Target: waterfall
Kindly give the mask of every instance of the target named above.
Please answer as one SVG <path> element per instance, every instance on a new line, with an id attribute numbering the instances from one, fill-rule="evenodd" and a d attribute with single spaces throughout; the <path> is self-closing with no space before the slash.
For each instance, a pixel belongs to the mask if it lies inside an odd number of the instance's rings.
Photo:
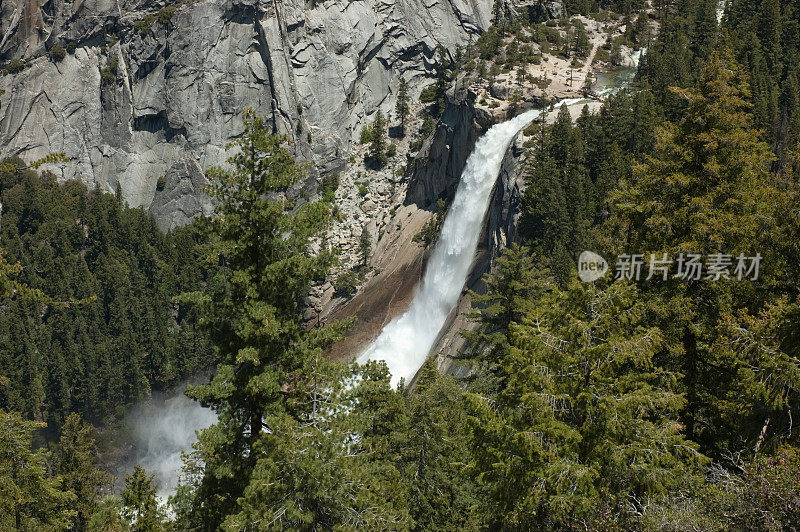
<path id="1" fill-rule="evenodd" d="M 385 360 L 391 373 L 392 385 L 397 385 L 401 378 L 410 381 L 425 361 L 447 318 L 459 299 L 472 263 L 493 187 L 498 176 L 504 155 L 515 135 L 526 125 L 540 115 L 542 111 L 530 110 L 506 122 L 494 125 L 477 142 L 465 165 L 456 194 L 447 214 L 432 255 L 429 260 L 422 282 L 408 310 L 385 327 L 377 338 L 357 359 L 362 363 L 371 360 Z M 562 104 L 571 105 L 583 100 L 572 99 L 562 101 Z"/>
<path id="2" fill-rule="evenodd" d="M 196 432 L 205 428 L 216 422 L 217 417 L 214 411 L 204 407 L 184 395 L 185 385 L 170 397 L 157 396 L 133 409 L 126 417 L 124 425 L 130 433 L 135 452 L 117 470 L 117 489 L 123 488 L 125 475 L 133 469 L 134 465 L 139 464 L 150 474 L 154 474 L 159 497 L 164 501 L 175 492 L 183 464 L 181 453 L 191 450 L 193 443 L 197 441 Z"/>

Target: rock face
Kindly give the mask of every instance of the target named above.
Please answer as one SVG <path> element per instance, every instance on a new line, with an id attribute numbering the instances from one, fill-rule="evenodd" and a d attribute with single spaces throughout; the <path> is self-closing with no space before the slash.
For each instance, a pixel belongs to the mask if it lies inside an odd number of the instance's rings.
<path id="1" fill-rule="evenodd" d="M 406 201 L 416 203 L 421 206 L 431 205 L 440 197 L 451 197 L 454 193 L 467 159 L 477 140 L 494 122 L 491 117 L 475 106 L 475 93 L 457 83 L 447 94 L 446 108 L 433 134 L 426 139 L 414 159 Z"/>
<path id="2" fill-rule="evenodd" d="M 488 259 L 489 263 L 494 261 L 508 244 L 515 241 L 517 237 L 517 226 L 520 214 L 519 206 L 521 201 L 524 188 L 522 173 L 522 159 L 524 151 L 520 141 L 522 134 L 518 133 L 506 152 L 490 202 L 485 223 L 485 237 L 484 244 L 488 252 Z M 490 264 L 487 264 L 484 271 L 488 271 Z"/>
<path id="3" fill-rule="evenodd" d="M 299 158 L 315 162 L 315 171 L 328 172 L 343 168 L 352 141 L 367 117 L 380 107 L 386 114 L 392 110 L 399 76 L 406 78 L 414 95 L 430 81 L 437 45 L 454 52 L 456 45 L 465 45 L 489 25 L 492 0 L 370 0 L 311 2 L 296 0 L 207 0 L 177 5 L 173 15 L 160 0 L 89 1 L 47 0 L 10 0 L 0 4 L 0 59 L 24 59 L 27 69 L 1 77 L 0 152 L 33 160 L 52 152 L 65 152 L 71 162 L 48 167 L 62 179 L 77 178 L 111 192 L 118 188 L 130 205 L 152 210 L 162 227 L 172 227 L 211 207 L 202 193 L 202 169 L 225 162 L 227 142 L 242 133 L 241 112 L 248 106 L 267 118 L 274 131 L 288 136 Z M 44 53 L 54 46 L 75 43 L 76 51 L 57 63 Z M 316 176 L 313 172 L 304 186 L 312 190 Z M 466 159 L 469 150 L 456 155 Z"/>

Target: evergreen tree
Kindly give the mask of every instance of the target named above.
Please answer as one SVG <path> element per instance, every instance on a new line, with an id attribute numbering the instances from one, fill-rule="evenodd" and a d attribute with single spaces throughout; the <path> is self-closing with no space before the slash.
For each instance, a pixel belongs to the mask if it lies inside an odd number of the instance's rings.
<path id="1" fill-rule="evenodd" d="M 302 325 L 302 302 L 313 279 L 324 276 L 334 258 L 324 251 L 313 257 L 311 253 L 311 238 L 320 234 L 327 225 L 330 205 L 325 202 L 309 202 L 297 207 L 283 192 L 302 177 L 305 169 L 293 160 L 282 137 L 271 135 L 263 119 L 248 110 L 245 114 L 245 133 L 229 145 L 237 152 L 229 160 L 230 169 L 214 168 L 207 172 L 213 183 L 209 193 L 218 200 L 214 217 L 206 222 L 206 230 L 211 240 L 207 250 L 209 261 L 224 263 L 224 280 L 206 294 L 187 294 L 186 299 L 192 299 L 200 304 L 220 360 L 216 374 L 209 384 L 190 388 L 188 394 L 216 410 L 219 421 L 200 435 L 199 452 L 204 469 L 202 479 L 196 491 L 193 520 L 211 528 L 219 527 L 226 517 L 239 512 L 237 499 L 243 495 L 261 459 L 270 448 L 266 442 L 289 436 L 274 432 L 306 414 L 301 384 L 310 378 L 306 366 L 307 361 L 340 338 L 348 322 L 307 331 Z"/>
<path id="2" fill-rule="evenodd" d="M 400 79 L 397 98 L 395 106 L 395 113 L 400 122 L 400 129 L 401 137 L 405 137 L 405 126 L 406 120 L 410 111 L 408 85 L 407 81 L 401 77 Z"/>
<path id="3" fill-rule="evenodd" d="M 448 530 L 459 529 L 472 530 L 480 528 L 481 520 L 486 509 L 477 484 L 467 473 L 468 436 L 467 414 L 461 391 L 452 376 L 439 375 L 435 357 L 429 359 L 420 370 L 417 382 L 407 401 L 408 425 L 403 427 L 402 440 L 397 444 L 404 481 L 409 488 L 408 501 L 410 515 L 414 522 L 413 530 Z"/>
<path id="4" fill-rule="evenodd" d="M 508 385 L 495 396 L 471 395 L 473 471 L 489 490 L 495 507 L 489 518 L 490 528 L 546 530 L 583 526 L 603 520 L 603 508 L 612 509 L 615 515 L 631 500 L 641 500 L 681 488 L 694 474 L 705 460 L 683 436 L 677 418 L 684 401 L 675 389 L 676 375 L 656 363 L 656 354 L 664 343 L 659 329 L 646 325 L 647 308 L 633 286 L 616 282 L 606 288 L 573 282 L 566 292 L 556 288 L 533 299 L 531 310 L 517 323 L 512 323 L 508 337 L 509 347 L 499 363 L 508 377 Z"/>
<path id="5" fill-rule="evenodd" d="M 123 509 L 123 503 L 121 497 L 111 496 L 107 496 L 100 501 L 91 518 L 88 524 L 88 530 L 92 532 L 128 532 L 132 529 L 130 523 L 122 517 Z"/>
<path id="6" fill-rule="evenodd" d="M 62 478 L 64 488 L 75 494 L 75 502 L 73 508 L 76 512 L 70 529 L 81 532 L 87 530 L 88 523 L 97 506 L 102 488 L 110 482 L 109 475 L 97 467 L 98 460 L 94 428 L 82 421 L 79 415 L 72 413 L 67 418 L 54 453 L 54 463 L 55 469 Z"/>
<path id="7" fill-rule="evenodd" d="M 306 362 L 306 379 L 300 383 L 304 393 L 297 398 L 305 408 L 298 419 L 284 414 L 270 417 L 270 433 L 263 436 L 257 449 L 258 458 L 248 485 L 238 503 L 241 511 L 227 517 L 222 528 L 233 530 L 256 527 L 262 530 L 329 530 L 338 528 L 403 530 L 408 528 L 408 516 L 404 507 L 395 505 L 396 495 L 393 488 L 376 469 L 384 467 L 362 452 L 354 434 L 358 434 L 358 426 L 349 418 L 354 405 L 349 387 L 353 371 L 342 364 L 328 360 L 318 354 Z"/>
<path id="8" fill-rule="evenodd" d="M 773 195 L 777 194 L 767 173 L 773 155 L 753 128 L 747 100 L 749 93 L 744 73 L 728 53 L 714 54 L 703 71 L 700 86 L 695 90 L 675 89 L 688 104 L 684 119 L 677 126 L 669 124 L 659 129 L 656 153 L 635 168 L 632 182 L 622 187 L 614 199 L 620 224 L 614 238 L 645 256 L 667 254 L 674 259 L 681 253 L 752 255 L 763 253 L 765 262 L 773 258 L 762 236 L 773 230 L 775 219 Z M 669 339 L 673 369 L 682 373 L 687 401 L 683 419 L 689 437 L 711 449 L 735 445 L 743 438 L 752 443 L 758 438 L 762 423 L 752 423 L 752 419 L 734 417 L 727 402 L 733 395 L 743 401 L 756 384 L 741 375 L 755 368 L 752 378 L 762 375 L 760 401 L 751 412 L 776 420 L 786 416 L 785 405 L 798 390 L 797 364 L 778 349 L 765 349 L 759 355 L 725 347 L 726 341 L 735 346 L 745 337 L 769 336 L 761 325 L 770 321 L 767 317 L 755 318 L 769 292 L 760 287 L 764 281 L 739 283 L 730 279 L 712 280 L 705 276 L 696 280 L 669 279 L 653 286 L 650 292 L 661 300 L 657 314 Z M 771 384 L 766 368 L 778 368 L 785 379 Z M 741 324 L 736 340 L 730 339 L 731 321 Z M 742 309 L 755 309 L 755 315 Z"/>
<path id="9" fill-rule="evenodd" d="M 75 516 L 75 512 L 71 507 L 75 500 L 75 494 L 63 489 L 61 477 L 50 475 L 47 462 L 48 454 L 43 450 L 31 451 L 32 440 L 36 430 L 45 427 L 44 423 L 24 420 L 18 413 L 0 410 L 0 527 L 4 530 L 65 530 Z"/>
<path id="10" fill-rule="evenodd" d="M 140 465 L 136 465 L 133 471 L 126 476 L 124 488 L 121 493 L 122 505 L 122 517 L 132 524 L 132 531 L 137 532 L 159 532 L 165 530 L 166 515 L 157 498 L 153 475 L 148 476 L 146 472 Z"/>
<path id="11" fill-rule="evenodd" d="M 371 251 L 372 242 L 372 237 L 366 227 L 364 227 L 360 236 L 359 241 L 359 247 L 358 249 L 361 261 L 362 266 L 366 267 L 368 264 L 369 258 Z"/>
<path id="12" fill-rule="evenodd" d="M 497 259 L 491 271 L 485 274 L 482 279 L 485 289 L 483 293 L 470 292 L 470 302 L 475 309 L 469 317 L 478 325 L 474 330 L 466 330 L 461 333 L 467 341 L 465 351 L 458 356 L 469 364 L 472 371 L 469 379 L 473 388 L 497 391 L 502 390 L 507 384 L 509 377 L 500 363 L 508 351 L 508 334 L 512 323 L 519 323 L 530 308 L 531 301 L 549 287 L 549 279 L 541 275 L 534 258 L 530 256 L 529 250 L 513 243 Z"/>
<path id="13" fill-rule="evenodd" d="M 382 112 L 378 110 L 372 125 L 372 133 L 368 152 L 366 158 L 367 165 L 376 169 L 381 169 L 388 163 L 388 157 L 386 151 L 386 124 Z"/>

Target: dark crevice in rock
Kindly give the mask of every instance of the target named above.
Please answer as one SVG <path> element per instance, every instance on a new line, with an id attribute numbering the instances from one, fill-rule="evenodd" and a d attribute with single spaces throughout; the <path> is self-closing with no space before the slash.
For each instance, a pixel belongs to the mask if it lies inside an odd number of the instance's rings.
<path id="1" fill-rule="evenodd" d="M 177 136 L 182 136 L 186 139 L 187 133 L 185 127 L 175 128 L 170 125 L 165 111 L 161 111 L 155 114 L 149 114 L 133 118 L 133 131 L 144 131 L 152 133 L 156 133 L 163 131 L 166 141 L 170 142 Z"/>

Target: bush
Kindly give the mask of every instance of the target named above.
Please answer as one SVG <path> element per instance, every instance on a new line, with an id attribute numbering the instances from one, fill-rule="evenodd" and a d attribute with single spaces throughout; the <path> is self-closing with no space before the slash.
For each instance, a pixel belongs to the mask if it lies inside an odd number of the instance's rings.
<path id="1" fill-rule="evenodd" d="M 367 186 L 362 183 L 361 183 L 359 184 L 358 185 L 358 190 L 361 197 L 365 197 L 368 193 L 369 191 Z"/>
<path id="2" fill-rule="evenodd" d="M 115 82 L 118 69 L 119 58 L 115 56 L 109 59 L 106 65 L 101 72 L 101 79 L 103 83 L 109 84 Z"/>
<path id="3" fill-rule="evenodd" d="M 608 51 L 602 48 L 598 48 L 595 53 L 593 62 L 610 62 L 610 55 Z"/>
<path id="4" fill-rule="evenodd" d="M 368 125 L 364 125 L 361 130 L 360 135 L 360 144 L 367 144 L 371 142 L 373 138 L 373 128 Z"/>
<path id="5" fill-rule="evenodd" d="M 145 36 L 149 34 L 153 23 L 155 20 L 155 15 L 149 14 L 144 17 L 143 19 L 135 21 L 133 25 L 134 29 L 140 33 L 140 35 Z"/>
<path id="6" fill-rule="evenodd" d="M 165 190 L 164 189 L 166 185 L 166 176 L 163 175 L 158 178 L 156 185 L 156 189 L 159 191 Z"/>
<path id="7" fill-rule="evenodd" d="M 332 204 L 335 202 L 335 193 L 339 186 L 340 181 L 338 173 L 324 175 L 319 188 L 322 200 Z"/>
<path id="8" fill-rule="evenodd" d="M 353 270 L 349 270 L 344 272 L 338 276 L 334 283 L 335 294 L 341 296 L 352 296 L 357 290 L 359 280 L 357 275 Z"/>
<path id="9" fill-rule="evenodd" d="M 419 98 L 421 103 L 431 103 L 437 100 L 437 89 L 435 84 L 427 86 L 423 89 L 421 93 Z"/>
<path id="10" fill-rule="evenodd" d="M 55 62 L 60 62 L 65 58 L 66 54 L 66 50 L 60 44 L 56 44 L 49 50 L 48 54 L 51 59 Z"/>
<path id="11" fill-rule="evenodd" d="M 389 143 L 389 145 L 386 151 L 386 155 L 390 158 L 395 156 L 397 152 L 397 148 L 396 144 L 392 143 Z"/>
<path id="12" fill-rule="evenodd" d="M 12 75 L 20 72 L 26 68 L 25 62 L 19 59 L 15 58 L 6 64 L 5 69 L 4 67 L 5 72 Z"/>
<path id="13" fill-rule="evenodd" d="M 74 54 L 77 48 L 77 46 L 75 42 L 74 41 L 70 41 L 66 46 L 66 52 L 72 55 Z"/>
<path id="14" fill-rule="evenodd" d="M 170 22 L 176 11 L 176 7 L 172 5 L 168 5 L 163 8 L 157 12 L 156 17 L 159 23 L 167 25 Z"/>

